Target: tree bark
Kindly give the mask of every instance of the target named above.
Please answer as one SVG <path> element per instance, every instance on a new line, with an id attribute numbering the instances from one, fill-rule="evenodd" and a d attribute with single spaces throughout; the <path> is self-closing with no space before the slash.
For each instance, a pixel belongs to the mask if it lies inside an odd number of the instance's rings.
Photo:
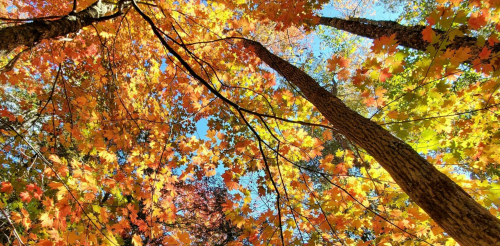
<path id="1" fill-rule="evenodd" d="M 387 171 L 402 189 L 417 204 L 440 226 L 461 245 L 500 245 L 500 220 L 491 214 L 460 187 L 444 174 L 440 172 L 408 145 L 374 122 L 365 118 L 349 108 L 338 98 L 334 96 L 323 88 L 312 78 L 304 72 L 269 51 L 258 42 L 244 40 L 243 45 L 247 48 L 252 49 L 259 58 L 299 88 L 307 98 L 340 133 L 350 140 L 363 148 L 378 161 L 383 168 Z"/>
<path id="2" fill-rule="evenodd" d="M 71 13 L 59 19 L 46 21 L 44 20 L 35 20 L 32 22 L 20 25 L 7 27 L 0 30 L 0 56 L 4 56 L 8 54 L 16 48 L 24 45 L 26 46 L 30 46 L 44 39 L 54 38 L 76 32 L 94 22 L 106 20 L 117 17 L 122 14 L 120 11 L 108 16 L 104 16 L 116 10 L 119 4 L 102 1 L 98 1 L 87 8 L 77 13 Z"/>
<path id="3" fill-rule="evenodd" d="M 427 27 L 422 25 L 410 26 L 405 26 L 393 21 L 378 21 L 363 19 L 357 19 L 347 20 L 338 18 L 320 17 L 320 21 L 319 24 L 328 26 L 367 38 L 373 39 L 377 39 L 384 36 L 390 36 L 394 34 L 400 45 L 406 47 L 424 51 L 431 44 L 423 39 L 422 31 Z M 446 48 L 455 50 L 467 47 L 471 49 L 471 58 L 465 62 L 470 63 L 479 55 L 483 48 L 477 45 L 477 38 L 473 37 L 465 36 L 460 37 L 456 36 Z M 491 50 L 493 53 L 500 52 L 500 44 L 496 44 L 490 47 L 486 42 L 485 47 Z M 437 29 L 432 30 L 438 35 L 443 35 L 447 32 Z"/>

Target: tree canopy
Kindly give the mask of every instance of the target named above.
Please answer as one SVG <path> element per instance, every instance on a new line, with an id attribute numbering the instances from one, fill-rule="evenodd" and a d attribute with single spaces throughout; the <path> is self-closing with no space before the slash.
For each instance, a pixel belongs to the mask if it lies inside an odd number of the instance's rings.
<path id="1" fill-rule="evenodd" d="M 175 1 L 171 0 L 12 0 L 0 2 L 0 245 L 443 245 L 500 245 L 500 150 L 499 110 L 500 96 L 500 39 L 500 2 L 489 0 L 386 1 L 266 0 Z M 369 20 L 370 8 L 377 5 L 400 14 L 397 20 Z M 341 16 L 323 16 L 325 6 L 333 6 Z"/>

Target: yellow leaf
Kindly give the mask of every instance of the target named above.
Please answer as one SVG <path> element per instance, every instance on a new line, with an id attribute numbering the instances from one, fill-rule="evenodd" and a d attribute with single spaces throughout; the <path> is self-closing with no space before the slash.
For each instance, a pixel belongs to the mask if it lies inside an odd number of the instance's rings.
<path id="1" fill-rule="evenodd" d="M 46 213 L 41 214 L 40 218 L 39 218 L 41 222 L 42 227 L 47 227 L 47 228 L 52 226 L 53 222 L 52 218 L 50 218 L 50 216 L 48 212 Z"/>
<path id="2" fill-rule="evenodd" d="M 338 157 L 342 157 L 344 155 L 344 151 L 343 151 L 339 149 L 339 150 L 336 151 L 335 156 Z"/>
<path id="3" fill-rule="evenodd" d="M 453 246 L 458 245 L 454 239 L 453 238 L 449 238 L 446 242 L 445 245 L 448 246 Z"/>

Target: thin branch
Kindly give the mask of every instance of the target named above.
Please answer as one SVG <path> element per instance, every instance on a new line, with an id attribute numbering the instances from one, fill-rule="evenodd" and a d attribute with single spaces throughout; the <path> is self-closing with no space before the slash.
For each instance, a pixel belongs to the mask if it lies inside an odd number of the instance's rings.
<path id="1" fill-rule="evenodd" d="M 4 67 L 0 68 L 0 73 L 8 72 L 12 70 L 14 68 L 15 64 L 19 59 L 23 53 L 29 50 L 31 50 L 32 47 L 28 47 L 30 48 L 25 49 L 17 54 L 16 55 L 16 56 L 7 63 Z"/>
<path id="2" fill-rule="evenodd" d="M 5 217 L 12 228 L 13 232 L 14 235 L 20 244 L 24 246 L 25 245 L 19 235 L 14 225 L 10 219 L 10 218 L 6 212 L 1 208 L 0 209 L 0 210 Z"/>

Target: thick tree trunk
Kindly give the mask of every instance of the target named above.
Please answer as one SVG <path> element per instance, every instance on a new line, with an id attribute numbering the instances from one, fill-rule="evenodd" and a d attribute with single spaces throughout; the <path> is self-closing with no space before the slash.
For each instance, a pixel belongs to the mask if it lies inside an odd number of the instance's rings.
<path id="1" fill-rule="evenodd" d="M 258 57 L 300 89 L 306 97 L 323 115 L 340 132 L 350 140 L 363 148 L 371 155 L 389 172 L 392 177 L 409 197 L 423 209 L 453 238 L 462 245 L 500 245 L 500 221 L 475 201 L 459 186 L 429 163 L 407 144 L 397 138 L 377 124 L 351 110 L 339 99 L 320 86 L 315 80 L 299 69 L 270 52 L 258 42 L 250 41 L 243 41 L 244 46 L 253 49 Z"/>
<path id="2" fill-rule="evenodd" d="M 56 20 L 45 21 L 43 20 L 36 20 L 32 22 L 20 25 L 7 27 L 0 30 L 0 57 L 8 54 L 14 49 L 23 45 L 30 46 L 44 39 L 48 39 L 66 35 L 78 31 L 84 27 L 89 25 L 95 22 L 110 19 L 121 15 L 121 12 L 117 12 L 109 16 L 105 16 L 106 14 L 111 13 L 116 10 L 118 6 L 117 4 L 102 1 L 98 1 L 87 8 L 80 12 L 68 15 Z"/>
<path id="3" fill-rule="evenodd" d="M 320 21 L 319 24 L 329 26 L 361 36 L 372 39 L 377 39 L 384 36 L 390 36 L 394 34 L 400 45 L 406 47 L 424 51 L 431 44 L 423 39 L 422 31 L 425 29 L 425 26 L 405 26 L 393 21 L 376 21 L 364 19 L 358 19 L 346 20 L 338 18 L 320 17 Z M 467 62 L 469 63 L 476 58 L 483 48 L 477 45 L 477 38 L 466 36 L 460 37 L 456 36 L 453 40 L 446 48 L 456 50 L 460 48 L 469 47 L 471 50 L 470 54 L 473 56 Z M 495 53 L 500 51 L 500 44 L 496 44 L 491 46 L 487 43 L 484 45 Z M 433 29 L 436 34 L 440 35 L 447 33 L 437 29 Z"/>

